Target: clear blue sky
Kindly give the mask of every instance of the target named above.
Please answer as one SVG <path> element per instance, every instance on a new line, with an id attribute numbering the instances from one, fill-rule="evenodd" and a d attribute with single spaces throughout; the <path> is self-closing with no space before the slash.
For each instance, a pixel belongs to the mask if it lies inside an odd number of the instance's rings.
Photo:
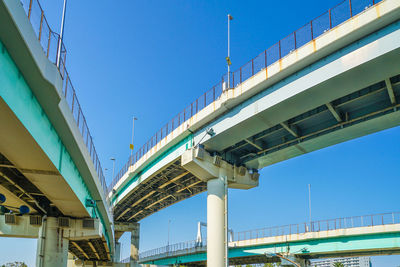
<path id="1" fill-rule="evenodd" d="M 226 14 L 231 13 L 233 17 L 231 32 L 231 55 L 234 69 L 239 67 L 271 45 L 335 5 L 340 0 L 276 1 L 178 0 L 163 1 L 159 0 L 79 1 L 69 0 L 65 32 L 65 43 L 68 50 L 67 66 L 80 101 L 104 168 L 108 168 L 107 179 L 111 179 L 112 164 L 109 157 L 117 158 L 117 172 L 129 156 L 132 117 L 136 115 L 135 145 L 139 147 L 164 124 L 193 100 L 217 82 L 225 71 L 226 41 Z M 400 184 L 398 168 L 400 157 L 399 127 L 318 151 L 262 169 L 259 187 L 248 191 L 229 190 L 229 224 L 235 231 L 308 221 L 307 184 L 312 183 L 312 210 L 314 220 L 384 212 L 399 211 L 400 195 L 398 191 Z M 140 245 L 142 251 L 166 245 L 168 220 L 171 220 L 170 243 L 195 239 L 196 233 L 196 222 L 206 220 L 206 195 L 204 193 L 165 209 L 141 221 L 141 236 Z M 12 239 L 0 239 L 0 263 L 13 260 L 23 260 L 34 266 L 36 240 Z M 62 0 L 41 1 L 46 15 L 52 27 L 59 30 Z M 400 265 L 400 257 L 373 257 L 374 266 L 393 267 Z M 127 237 L 123 236 L 123 257 L 129 256 Z"/>

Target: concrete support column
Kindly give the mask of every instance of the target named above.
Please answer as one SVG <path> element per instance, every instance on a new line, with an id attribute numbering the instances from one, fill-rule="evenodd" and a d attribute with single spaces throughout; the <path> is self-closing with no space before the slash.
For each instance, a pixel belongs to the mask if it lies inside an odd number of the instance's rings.
<path id="1" fill-rule="evenodd" d="M 140 265 L 138 263 L 139 259 L 139 244 L 140 228 L 140 224 L 138 223 L 134 223 L 133 228 L 131 231 L 131 243 L 130 266 L 132 267 L 136 267 Z"/>
<path id="2" fill-rule="evenodd" d="M 302 267 L 306 267 L 311 266 L 310 263 L 310 261 L 309 260 L 301 259 L 296 259 L 296 262 Z"/>
<path id="3" fill-rule="evenodd" d="M 235 166 L 225 161 L 219 155 L 211 155 L 201 146 L 197 146 L 184 152 L 181 158 L 181 166 L 204 182 L 207 182 L 207 189 L 208 193 L 207 198 L 207 267 L 223 267 L 228 266 L 228 246 L 227 231 L 228 227 L 227 200 L 227 193 L 228 187 L 240 189 L 249 189 L 258 186 L 259 174 L 253 170 L 249 170 L 243 166 Z"/>
<path id="4" fill-rule="evenodd" d="M 65 238 L 63 238 L 63 229 L 58 227 L 57 218 L 44 216 L 43 219 L 42 224 L 39 230 L 39 234 L 37 247 L 36 267 L 66 267 L 68 260 L 68 240 Z"/>
<path id="5" fill-rule="evenodd" d="M 225 206 L 225 187 L 224 178 L 219 177 L 215 179 L 211 179 L 207 181 L 207 251 L 207 267 L 221 267 L 225 266 Z"/>

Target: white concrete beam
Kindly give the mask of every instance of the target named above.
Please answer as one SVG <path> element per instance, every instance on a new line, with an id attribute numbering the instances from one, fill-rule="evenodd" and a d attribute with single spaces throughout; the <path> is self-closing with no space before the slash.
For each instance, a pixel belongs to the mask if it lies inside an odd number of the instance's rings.
<path id="1" fill-rule="evenodd" d="M 331 103 L 327 103 L 326 105 L 328 109 L 332 114 L 338 122 L 342 122 L 341 116 L 339 114 L 336 110 Z"/>
<path id="2" fill-rule="evenodd" d="M 250 174 L 249 170 L 244 167 L 238 167 L 230 164 L 217 156 L 212 156 L 206 151 L 202 148 L 196 147 L 186 151 L 182 156 L 181 161 L 182 167 L 189 171 L 198 178 L 203 181 L 207 181 L 211 179 L 214 179 L 219 176 L 222 170 L 226 175 L 228 180 L 228 184 L 230 188 L 244 189 L 249 189 L 258 186 L 258 174 Z"/>
<path id="3" fill-rule="evenodd" d="M 246 142 L 259 150 L 262 150 L 263 148 L 255 143 L 256 142 L 249 140 L 251 139 L 245 139 Z"/>
<path id="4" fill-rule="evenodd" d="M 286 122 L 281 122 L 280 125 L 285 129 L 292 135 L 295 137 L 299 137 L 298 131 L 297 130 L 294 126 L 290 125 Z"/>

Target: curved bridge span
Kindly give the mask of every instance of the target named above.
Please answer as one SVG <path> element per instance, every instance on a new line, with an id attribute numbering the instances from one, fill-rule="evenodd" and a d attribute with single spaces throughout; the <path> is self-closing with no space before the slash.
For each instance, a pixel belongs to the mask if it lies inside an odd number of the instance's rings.
<path id="1" fill-rule="evenodd" d="M 200 145 L 208 154 L 220 156 L 222 160 L 233 166 L 246 168 L 251 173 L 268 165 L 328 146 L 398 125 L 399 56 L 397 52 L 399 48 L 394 40 L 399 33 L 398 24 L 400 5 L 397 1 L 387 0 L 372 5 L 372 1 L 360 1 L 367 5 L 338 25 L 333 24 L 334 8 L 327 13 L 327 30 L 316 29 L 317 19 L 310 23 L 316 32 L 309 42 L 299 43 L 287 52 L 281 40 L 281 57 L 272 64 L 269 60 L 272 47 L 250 62 L 251 75 L 246 79 L 244 73 L 249 64 L 235 72 L 229 85 L 223 81 L 193 103 L 181 114 L 164 127 L 129 160 L 110 186 L 108 195 L 114 208 L 115 220 L 122 222 L 135 222 L 171 204 L 206 190 L 206 183 L 182 165 L 181 157 L 185 151 Z M 303 28 L 291 35 L 301 39 Z M 265 65 L 259 64 L 261 57 L 266 57 Z M 242 74 L 239 84 L 237 73 Z M 222 91 L 224 83 L 227 89 Z M 351 1 L 355 6 L 357 1 Z"/>

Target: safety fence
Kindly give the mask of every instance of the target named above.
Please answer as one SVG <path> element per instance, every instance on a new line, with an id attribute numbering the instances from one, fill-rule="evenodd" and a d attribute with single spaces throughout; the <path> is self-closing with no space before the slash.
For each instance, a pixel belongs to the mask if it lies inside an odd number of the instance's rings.
<path id="1" fill-rule="evenodd" d="M 259 72 L 267 68 L 272 64 L 278 61 L 297 49 L 318 37 L 326 32 L 383 0 L 345 0 L 340 3 L 326 12 L 311 21 L 270 47 L 235 71 L 230 73 L 229 84 L 229 88 L 234 88 Z M 134 164 L 159 142 L 170 133 L 180 126 L 186 121 L 220 97 L 224 89 L 228 87 L 228 74 L 224 74 L 219 82 L 189 105 L 164 126 L 130 157 L 127 162 L 116 175 L 108 188 L 109 193 L 117 183 L 128 170 L 130 166 Z"/>
<path id="2" fill-rule="evenodd" d="M 272 227 L 258 229 L 239 232 L 234 234 L 233 241 L 256 240 L 262 238 L 291 235 L 296 234 L 305 234 L 311 232 L 317 232 L 335 230 L 378 226 L 400 224 L 400 212 L 393 212 L 391 213 L 385 213 L 370 215 L 348 217 L 326 220 L 315 221 L 303 223 Z M 206 241 L 200 244 L 195 241 L 188 241 L 150 250 L 140 253 L 140 260 L 145 260 L 151 258 L 161 258 L 193 253 L 206 250 Z"/>
<path id="3" fill-rule="evenodd" d="M 57 32 L 52 31 L 45 16 L 39 0 L 20 0 L 21 3 L 34 30 L 46 57 L 57 66 L 63 82 L 62 92 L 66 100 L 81 134 L 85 144 L 89 152 L 96 171 L 100 180 L 102 187 L 104 196 L 106 197 L 107 187 L 101 164 L 93 142 L 93 138 L 90 132 L 80 104 L 77 98 L 75 90 L 67 70 L 66 67 L 67 51 L 63 42 L 61 42 L 60 36 Z M 58 54 L 60 59 L 58 63 L 57 62 Z"/>

